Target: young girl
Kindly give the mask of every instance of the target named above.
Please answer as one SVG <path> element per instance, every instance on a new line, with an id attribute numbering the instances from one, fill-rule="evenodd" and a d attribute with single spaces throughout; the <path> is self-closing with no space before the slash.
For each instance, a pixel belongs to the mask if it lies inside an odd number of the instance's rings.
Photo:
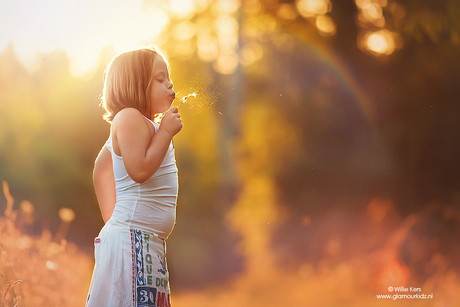
<path id="1" fill-rule="evenodd" d="M 96 159 L 93 176 L 95 190 L 103 218 L 106 223 L 95 240 L 95 265 L 86 305 L 87 307 L 120 306 L 140 307 L 149 306 L 170 306 L 169 278 L 165 258 L 165 241 L 171 232 L 175 223 L 176 204 L 178 189 L 178 182 L 172 137 L 180 131 L 182 127 L 180 116 L 176 107 L 170 108 L 175 96 L 169 74 L 169 66 L 163 57 L 153 49 L 140 49 L 120 54 L 113 59 L 105 73 L 105 81 L 102 98 L 102 103 L 106 111 L 104 118 L 112 124 L 109 138 Z M 157 115 L 166 112 L 158 126 L 153 120 Z"/>

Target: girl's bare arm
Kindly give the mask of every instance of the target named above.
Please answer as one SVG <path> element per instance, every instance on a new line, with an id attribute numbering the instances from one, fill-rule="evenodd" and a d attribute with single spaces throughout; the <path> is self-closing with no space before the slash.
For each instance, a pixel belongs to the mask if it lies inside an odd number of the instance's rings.
<path id="1" fill-rule="evenodd" d="M 153 128 L 137 109 L 130 108 L 126 108 L 119 112 L 112 125 L 113 137 L 113 144 L 115 153 L 119 152 L 123 158 L 124 164 L 129 176 L 136 182 L 141 183 L 145 181 L 153 175 L 162 163 L 170 144 L 172 138 L 183 127 L 176 107 L 167 112 L 163 118 L 159 130 L 155 133 Z"/>

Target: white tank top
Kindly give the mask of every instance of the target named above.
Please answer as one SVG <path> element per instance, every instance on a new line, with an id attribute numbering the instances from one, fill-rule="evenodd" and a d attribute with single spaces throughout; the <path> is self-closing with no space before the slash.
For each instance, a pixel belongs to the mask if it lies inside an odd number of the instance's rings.
<path id="1" fill-rule="evenodd" d="M 116 204 L 111 219 L 112 223 L 124 225 L 129 227 L 138 228 L 156 234 L 161 238 L 166 239 L 169 235 L 174 227 L 176 214 L 176 204 L 178 192 L 178 177 L 173 145 L 172 140 L 170 144 L 164 159 L 158 169 L 149 179 L 142 183 L 138 183 L 131 179 L 128 174 L 124 165 L 123 158 L 119 156 L 113 151 L 112 140 L 112 132 L 105 145 L 111 153 L 116 185 Z M 159 128 L 157 124 L 150 120 L 157 133 Z"/>

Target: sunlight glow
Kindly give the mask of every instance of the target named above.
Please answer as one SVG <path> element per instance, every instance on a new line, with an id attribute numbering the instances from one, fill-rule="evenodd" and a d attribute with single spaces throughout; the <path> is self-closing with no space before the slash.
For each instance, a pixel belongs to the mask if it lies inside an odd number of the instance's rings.
<path id="1" fill-rule="evenodd" d="M 183 59 L 188 59 L 192 56 L 195 51 L 196 47 L 195 43 L 190 40 L 187 40 L 183 41 L 176 41 L 173 46 L 175 47 L 171 50 L 171 55 L 177 56 Z"/>
<path id="2" fill-rule="evenodd" d="M 174 36 L 177 40 L 186 41 L 184 40 L 189 40 L 194 36 L 196 32 L 196 28 L 194 24 L 193 23 L 188 21 L 184 21 L 175 26 L 174 32 Z"/>
<path id="3" fill-rule="evenodd" d="M 232 33 L 228 35 L 221 35 L 223 34 L 218 35 L 218 37 L 219 47 L 221 51 L 235 51 L 238 47 L 238 42 L 239 36 L 238 38 L 238 33 Z"/>
<path id="4" fill-rule="evenodd" d="M 115 53 L 140 45 L 152 43 L 170 21 L 166 12 L 160 8 L 150 7 L 145 6 L 143 0 L 121 1 L 99 0 L 71 0 L 67 1 L 47 0 L 36 1 L 30 0 L 19 0 L 0 3 L 0 26 L 5 30 L 0 38 L 0 52 L 11 42 L 17 55 L 27 68 L 32 70 L 39 66 L 37 53 L 48 53 L 57 49 L 65 50 L 71 61 L 71 71 L 76 76 L 82 77 L 99 65 L 99 52 L 105 46 L 113 45 Z"/>
<path id="5" fill-rule="evenodd" d="M 197 44 L 198 52 L 199 57 L 206 62 L 210 62 L 214 61 L 217 57 L 219 53 L 219 51 L 217 45 L 213 36 L 209 35 L 200 35 L 198 38 Z"/>
<path id="6" fill-rule="evenodd" d="M 232 35 L 238 32 L 238 28 L 239 28 L 237 21 L 235 19 L 228 15 L 222 15 L 216 20 L 215 24 L 217 31 L 219 34 L 228 35 Z"/>
<path id="7" fill-rule="evenodd" d="M 221 54 L 213 64 L 215 70 L 220 73 L 223 74 L 231 74 L 235 72 L 238 66 L 238 62 L 239 62 L 238 56 L 234 53 L 230 53 L 226 54 Z"/>
<path id="8" fill-rule="evenodd" d="M 217 0 L 213 6 L 213 10 L 215 15 L 215 33 L 211 33 L 211 35 L 215 35 L 218 49 L 218 54 L 216 59 L 213 63 L 213 66 L 216 71 L 222 74 L 232 74 L 237 70 L 239 63 L 239 58 L 236 52 L 239 47 L 239 25 L 237 19 L 236 13 L 240 6 L 240 2 L 232 0 Z"/>
<path id="9" fill-rule="evenodd" d="M 232 14 L 236 12 L 240 7 L 241 4 L 239 0 L 215 0 L 216 4 L 214 6 L 215 11 L 216 9 L 217 14 Z"/>
<path id="10" fill-rule="evenodd" d="M 179 17 L 187 19 L 194 15 L 195 9 L 194 1 L 192 0 L 170 0 L 170 8 L 172 13 Z"/>

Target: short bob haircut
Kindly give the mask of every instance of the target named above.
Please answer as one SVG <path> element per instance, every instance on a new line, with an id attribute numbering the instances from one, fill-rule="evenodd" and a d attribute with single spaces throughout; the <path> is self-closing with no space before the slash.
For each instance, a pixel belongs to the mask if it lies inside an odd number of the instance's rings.
<path id="1" fill-rule="evenodd" d="M 106 111 L 103 117 L 106 121 L 110 123 L 118 112 L 124 108 L 131 107 L 136 109 L 151 120 L 150 86 L 153 79 L 154 72 L 153 70 L 155 61 L 158 56 L 162 57 L 166 63 L 169 71 L 169 66 L 164 56 L 154 48 L 141 48 L 122 53 L 114 57 L 107 67 L 104 73 L 104 86 L 101 98 L 101 104 Z"/>

